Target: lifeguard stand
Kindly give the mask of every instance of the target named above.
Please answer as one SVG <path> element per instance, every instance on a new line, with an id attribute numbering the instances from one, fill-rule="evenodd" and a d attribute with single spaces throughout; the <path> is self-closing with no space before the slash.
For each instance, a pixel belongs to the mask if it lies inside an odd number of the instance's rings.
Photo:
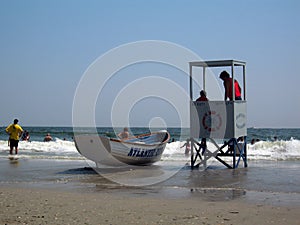
<path id="1" fill-rule="evenodd" d="M 189 62 L 190 76 L 190 119 L 191 163 L 192 169 L 201 165 L 206 166 L 207 160 L 213 157 L 229 168 L 233 169 L 237 168 L 241 159 L 244 161 L 244 167 L 247 167 L 247 132 L 246 121 L 247 117 L 246 108 L 246 96 L 245 69 L 246 63 L 241 61 L 233 60 L 221 60 L 219 61 L 205 61 Z M 197 101 L 193 101 L 193 67 L 198 67 L 202 68 L 203 86 L 204 91 L 206 88 L 206 69 L 210 67 L 229 67 L 231 73 L 232 83 L 232 97 L 233 101 L 224 101 L 224 99 L 219 101 L 205 101 L 201 102 Z M 235 100 L 235 90 L 234 88 L 235 72 L 236 67 L 242 67 L 242 75 L 243 83 L 242 88 L 243 96 L 242 100 Z M 215 150 L 210 150 L 207 146 L 207 141 L 211 142 L 214 147 L 215 145 Z M 230 156 L 233 160 L 229 159 Z"/>

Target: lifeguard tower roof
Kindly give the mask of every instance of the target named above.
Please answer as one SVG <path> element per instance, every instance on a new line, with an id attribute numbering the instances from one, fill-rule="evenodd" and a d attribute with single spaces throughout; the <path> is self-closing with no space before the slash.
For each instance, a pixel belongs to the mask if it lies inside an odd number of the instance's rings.
<path id="1" fill-rule="evenodd" d="M 214 60 L 212 61 L 201 61 L 189 62 L 190 66 L 203 67 L 218 67 L 235 66 L 245 66 L 246 64 L 246 62 L 235 60 Z"/>

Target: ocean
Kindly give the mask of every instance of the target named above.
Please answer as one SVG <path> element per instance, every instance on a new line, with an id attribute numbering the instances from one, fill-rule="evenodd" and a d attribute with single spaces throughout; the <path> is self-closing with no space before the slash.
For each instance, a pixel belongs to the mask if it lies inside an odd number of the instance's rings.
<path id="1" fill-rule="evenodd" d="M 72 127 L 22 127 L 30 133 L 30 141 L 20 141 L 19 146 L 19 157 L 22 158 L 67 160 L 85 160 L 77 151 L 73 139 L 74 134 Z M 263 160 L 272 161 L 295 161 L 300 160 L 300 129 L 285 129 L 255 128 L 248 128 L 247 134 L 248 146 L 248 160 L 251 161 Z M 167 145 L 161 160 L 178 161 L 187 161 L 183 148 L 180 148 L 185 142 L 189 135 L 189 129 L 183 128 L 167 128 L 171 136 L 172 143 L 167 144 Z M 8 136 L 5 132 L 5 126 L 0 129 L 0 158 L 6 158 L 9 150 L 8 144 L 7 140 Z M 120 132 L 122 128 L 115 129 L 108 127 L 97 127 L 98 134 L 108 137 L 116 137 L 116 133 Z M 131 128 L 131 133 L 135 135 L 150 132 L 149 128 Z M 53 138 L 53 141 L 49 142 L 43 142 L 44 136 L 49 132 Z M 82 128 L 78 131 L 83 134 L 89 133 L 90 129 L 86 128 Z M 258 140 L 254 145 L 250 143 L 252 139 Z"/>
<path id="2" fill-rule="evenodd" d="M 189 157 L 184 154 L 184 148 L 180 148 L 188 136 L 188 129 L 172 128 L 168 129 L 174 142 L 168 143 L 160 161 L 151 166 L 142 166 L 107 169 L 95 169 L 95 164 L 81 156 L 77 151 L 73 139 L 73 127 L 24 127 L 31 135 L 30 142 L 20 141 L 19 146 L 19 157 L 17 161 L 7 159 L 9 152 L 7 137 L 3 126 L 0 133 L 0 186 L 55 189 L 59 188 L 79 192 L 109 192 L 126 196 L 131 195 L 138 196 L 143 195 L 161 198 L 196 198 L 208 201 L 224 201 L 240 199 L 257 204 L 300 206 L 300 179 L 299 175 L 300 165 L 300 129 L 272 129 L 248 128 L 248 140 L 259 139 L 255 144 L 248 144 L 248 167 L 244 168 L 241 162 L 239 168 L 234 170 L 228 169 L 222 164 L 212 158 L 206 169 L 197 169 L 191 170 Z M 118 128 L 115 133 L 112 128 L 98 128 L 98 134 L 113 138 L 123 128 Z M 132 128 L 131 133 L 138 134 L 149 132 L 148 128 Z M 54 140 L 50 142 L 43 142 L 43 138 L 49 132 Z M 89 128 L 83 128 L 78 131 L 83 134 L 91 132 Z"/>

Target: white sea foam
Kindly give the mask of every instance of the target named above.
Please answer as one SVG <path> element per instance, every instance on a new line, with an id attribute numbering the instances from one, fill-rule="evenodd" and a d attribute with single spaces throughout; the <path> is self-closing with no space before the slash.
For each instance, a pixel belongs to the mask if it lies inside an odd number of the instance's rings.
<path id="1" fill-rule="evenodd" d="M 31 142 L 19 142 L 19 151 L 20 157 L 29 158 L 40 158 L 63 159 L 76 159 L 84 159 L 77 151 L 75 145 L 73 141 L 67 141 L 59 139 L 54 140 L 56 141 L 46 142 L 33 141 Z M 300 160 L 300 141 L 292 139 L 288 141 L 260 141 L 252 145 L 250 144 L 247 145 L 247 152 L 249 160 Z M 181 148 L 185 142 L 176 141 L 166 145 L 166 147 L 161 160 L 168 161 L 184 161 L 186 162 L 190 160 L 190 158 L 184 154 L 185 150 L 185 146 Z M 9 147 L 7 141 L 0 140 L 0 157 L 6 157 L 9 151 Z M 208 143 L 208 149 L 215 152 L 216 148 L 212 143 Z"/>
<path id="2" fill-rule="evenodd" d="M 249 160 L 270 160 L 274 161 L 283 160 L 300 160 L 300 141 L 292 139 L 288 141 L 260 141 L 252 145 L 250 144 L 247 145 L 247 155 Z M 166 147 L 162 159 L 167 160 L 180 160 L 178 161 L 189 159 L 189 157 L 185 156 L 184 153 L 185 147 L 179 148 L 186 142 L 182 142 L 176 141 L 178 142 L 169 143 Z M 207 143 L 209 151 L 213 152 L 217 150 L 215 146 L 209 142 Z"/>
<path id="3" fill-rule="evenodd" d="M 70 141 L 66 141 L 58 139 L 54 140 L 56 141 L 46 142 L 33 141 L 29 142 L 21 141 L 19 143 L 19 154 L 21 158 L 41 158 L 62 159 L 78 159 L 82 158 L 75 148 L 75 146 L 74 142 Z M 4 140 L 0 141 L 0 150 L 1 154 L 0 155 L 1 157 L 5 157 L 9 150 L 8 142 Z"/>
<path id="4" fill-rule="evenodd" d="M 252 145 L 248 145 L 248 159 L 253 160 L 300 160 L 300 141 L 292 139 L 288 141 L 260 141 Z"/>

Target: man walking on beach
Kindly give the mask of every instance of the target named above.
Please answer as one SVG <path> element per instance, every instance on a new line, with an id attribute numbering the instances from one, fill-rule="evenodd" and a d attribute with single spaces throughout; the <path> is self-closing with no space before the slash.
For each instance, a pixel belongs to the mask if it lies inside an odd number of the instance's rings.
<path id="1" fill-rule="evenodd" d="M 15 119 L 13 124 L 11 124 L 6 128 L 6 132 L 10 135 L 9 137 L 10 153 L 12 156 L 13 152 L 13 148 L 15 148 L 15 153 L 17 156 L 18 152 L 18 145 L 19 139 L 22 134 L 23 130 L 21 126 L 19 125 L 18 124 L 18 119 Z"/>

